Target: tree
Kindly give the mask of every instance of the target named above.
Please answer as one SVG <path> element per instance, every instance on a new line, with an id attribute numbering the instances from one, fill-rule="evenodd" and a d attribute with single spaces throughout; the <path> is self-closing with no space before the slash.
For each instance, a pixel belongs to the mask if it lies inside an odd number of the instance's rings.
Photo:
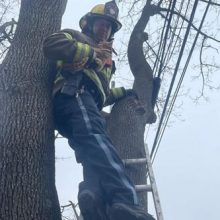
<path id="1" fill-rule="evenodd" d="M 60 0 L 22 0 L 19 19 L 15 35 L 10 48 L 5 58 L 0 67 L 0 101 L 1 105 L 0 114 L 0 175 L 0 196 L 1 202 L 0 219 L 10 220 L 14 219 L 57 220 L 61 219 L 55 184 L 54 136 L 52 119 L 51 92 L 53 76 L 48 75 L 48 67 L 47 62 L 42 55 L 41 45 L 44 38 L 55 31 L 59 30 L 61 22 L 61 18 L 65 8 L 66 1 Z"/>

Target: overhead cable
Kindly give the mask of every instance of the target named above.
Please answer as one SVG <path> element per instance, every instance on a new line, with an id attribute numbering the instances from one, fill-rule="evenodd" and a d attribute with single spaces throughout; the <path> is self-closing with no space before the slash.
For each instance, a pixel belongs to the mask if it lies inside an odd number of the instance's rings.
<path id="1" fill-rule="evenodd" d="M 163 50 L 161 61 L 163 62 L 160 62 L 158 73 L 158 75 L 156 76 L 160 77 L 162 72 L 163 64 L 164 57 L 165 53 L 164 53 L 166 48 L 166 44 L 168 36 L 169 31 L 171 26 L 171 22 L 172 20 L 173 14 L 172 12 L 174 11 L 176 4 L 177 0 L 174 0 L 172 6 L 170 14 L 168 21 L 168 22 L 164 38 L 163 47 L 162 52 Z"/>
<path id="2" fill-rule="evenodd" d="M 205 11 L 204 13 L 199 27 L 195 38 L 189 54 L 186 62 L 184 66 L 183 71 L 182 73 L 176 89 L 170 105 L 168 111 L 167 117 L 166 117 L 164 126 L 159 139 L 158 141 L 157 148 L 154 154 L 152 161 L 154 161 L 155 157 L 157 152 L 163 135 L 168 122 L 170 116 L 173 109 L 174 105 L 175 102 L 181 86 L 187 69 L 190 61 L 199 36 L 201 30 L 208 12 L 210 4 L 210 2 L 206 7 Z M 211 2 L 211 0 L 208 1 Z"/>
<path id="3" fill-rule="evenodd" d="M 186 44 L 189 34 L 191 25 L 194 17 L 195 15 L 196 10 L 198 3 L 199 0 L 195 0 L 192 11 L 187 28 L 183 41 L 179 56 L 177 62 L 171 82 L 170 86 L 166 99 L 162 114 L 161 119 L 159 123 L 158 129 L 155 137 L 151 152 L 150 156 L 152 159 L 158 141 L 159 135 L 164 118 L 165 114 L 168 104 L 169 100 L 173 87 L 176 77 L 180 64 L 183 54 Z"/>
<path id="4" fill-rule="evenodd" d="M 153 71 L 156 74 L 158 67 L 159 63 L 161 63 L 160 54 L 164 52 L 165 51 L 161 51 L 162 45 L 165 40 L 166 42 L 166 35 L 164 38 L 165 27 L 166 29 L 169 25 L 169 21 L 168 20 L 168 25 L 166 25 L 168 18 L 169 14 L 171 14 L 170 11 L 172 10 L 170 10 L 172 6 L 172 4 L 174 4 L 172 0 L 170 0 L 169 7 L 168 5 L 168 10 L 165 18 L 164 25 L 162 30 L 160 43 L 159 46 L 156 60 L 154 64 Z M 172 18 L 170 15 L 169 20 Z M 166 31 L 167 33 L 167 28 Z"/>
<path id="5" fill-rule="evenodd" d="M 166 52 L 166 54 L 163 61 L 164 65 L 164 69 L 163 67 L 164 70 L 166 66 L 167 66 L 169 61 L 173 54 L 175 49 L 176 49 L 176 45 L 178 41 L 178 36 L 180 36 L 180 32 L 181 33 L 184 22 L 184 20 L 182 20 L 182 22 L 179 28 L 179 32 L 176 35 L 176 39 L 174 45 L 173 43 L 173 48 L 171 52 L 169 54 L 170 49 L 174 39 L 176 30 L 177 30 L 177 28 L 180 18 L 180 17 L 179 15 L 176 22 L 176 26 L 174 28 L 172 36 L 170 39 L 170 43 Z M 185 0 L 182 0 L 180 4 L 179 14 L 180 12 L 180 15 L 183 8 L 183 6 L 185 2 Z M 188 0 L 188 3 L 187 3 L 185 11 L 184 16 L 186 16 L 190 4 L 190 0 Z M 162 69 L 161 71 L 163 71 Z"/>

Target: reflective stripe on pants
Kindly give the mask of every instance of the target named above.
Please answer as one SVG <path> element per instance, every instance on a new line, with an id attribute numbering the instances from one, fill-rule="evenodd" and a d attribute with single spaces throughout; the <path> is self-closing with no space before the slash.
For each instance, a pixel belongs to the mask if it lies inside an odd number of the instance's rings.
<path id="1" fill-rule="evenodd" d="M 58 128 L 61 134 L 62 134 L 68 138 L 70 146 L 74 149 L 78 160 L 86 167 L 91 167 L 89 176 L 92 176 L 91 172 L 94 172 L 94 176 L 98 176 L 100 183 L 109 203 L 119 202 L 131 204 L 138 204 L 136 191 L 133 184 L 126 175 L 124 169 L 123 164 L 105 130 L 105 123 L 92 97 L 89 92 L 86 91 L 76 98 L 60 94 L 55 99 L 55 117 Z"/>

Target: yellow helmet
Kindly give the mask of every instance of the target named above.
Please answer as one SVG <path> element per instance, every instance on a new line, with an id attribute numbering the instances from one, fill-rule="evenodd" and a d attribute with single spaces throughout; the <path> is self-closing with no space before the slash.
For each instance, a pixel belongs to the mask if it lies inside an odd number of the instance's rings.
<path id="1" fill-rule="evenodd" d="M 104 4 L 99 4 L 92 8 L 92 10 L 80 19 L 79 25 L 83 32 L 86 32 L 91 31 L 93 22 L 96 19 L 102 18 L 107 20 L 111 22 L 112 26 L 112 31 L 111 35 L 112 35 L 119 30 L 122 26 L 122 25 L 118 20 L 118 16 L 119 10 L 115 2 L 113 1 L 111 1 Z"/>

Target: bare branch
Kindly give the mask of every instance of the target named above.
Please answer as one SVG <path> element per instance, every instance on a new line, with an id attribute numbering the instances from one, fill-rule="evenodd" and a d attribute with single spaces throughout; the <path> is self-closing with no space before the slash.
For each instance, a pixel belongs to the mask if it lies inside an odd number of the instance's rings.
<path id="1" fill-rule="evenodd" d="M 72 207 L 73 210 L 75 215 L 76 219 L 79 220 L 79 216 L 76 210 L 76 208 L 78 204 L 75 205 L 72 201 L 69 201 L 70 204 L 62 206 L 61 207 L 61 213 L 63 213 L 65 208 L 70 207 Z"/>
<path id="2" fill-rule="evenodd" d="M 0 42 L 2 42 L 4 40 L 8 40 L 10 43 L 12 39 L 11 37 L 11 33 L 12 34 L 14 29 L 14 25 L 18 23 L 13 19 L 11 21 L 7 22 L 6 22 L 2 25 L 0 27 Z M 8 33 L 6 32 L 8 31 L 6 31 L 9 26 L 10 28 L 10 29 Z"/>
<path id="3" fill-rule="evenodd" d="M 206 37 L 204 37 L 202 43 L 202 45 L 200 51 L 200 69 L 203 83 L 202 84 L 202 89 L 200 97 L 203 96 L 205 84 L 205 79 L 203 69 L 203 64 L 204 66 L 202 59 L 202 54 L 204 46 L 205 40 L 206 42 Z"/>

